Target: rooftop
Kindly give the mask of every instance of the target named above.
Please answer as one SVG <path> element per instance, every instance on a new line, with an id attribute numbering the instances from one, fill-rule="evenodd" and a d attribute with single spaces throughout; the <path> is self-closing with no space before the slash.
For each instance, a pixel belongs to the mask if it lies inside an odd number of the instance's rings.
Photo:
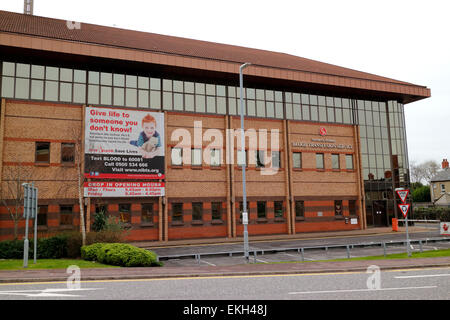
<path id="1" fill-rule="evenodd" d="M 192 59 L 196 60 L 200 59 L 215 62 L 215 64 L 200 64 L 206 68 L 236 73 L 239 65 L 245 62 L 251 62 L 253 66 L 262 68 L 252 68 L 255 76 L 277 77 L 294 81 L 313 82 L 328 85 L 350 87 L 358 89 L 400 93 L 406 95 L 404 103 L 422 99 L 430 96 L 430 90 L 426 87 L 334 65 L 283 53 L 190 39 L 83 23 L 80 28 L 68 28 L 67 21 L 56 19 L 9 12 L 0 10 L 0 46 L 9 46 L 13 45 L 18 47 L 83 54 L 110 57 L 114 54 L 119 55 L 118 51 L 107 52 L 105 48 L 126 49 L 133 50 L 133 54 L 119 56 L 123 59 L 134 60 L 138 59 L 166 64 L 175 64 L 179 67 L 188 66 L 198 68 Z M 86 47 L 76 48 L 64 46 L 60 41 L 82 44 L 98 45 L 102 46 L 102 50 L 96 50 Z M 140 56 L 136 51 L 148 53 L 168 55 L 172 57 L 183 57 L 189 59 L 181 61 L 174 59 L 170 60 L 153 55 L 148 58 Z M 43 42 L 29 41 L 29 37 L 59 41 L 59 47 L 51 42 Z M 14 37 L 2 37 L 2 35 L 8 35 Z"/>
<path id="2" fill-rule="evenodd" d="M 437 173 L 431 180 L 431 182 L 446 181 L 450 181 L 450 168 L 445 168 Z"/>

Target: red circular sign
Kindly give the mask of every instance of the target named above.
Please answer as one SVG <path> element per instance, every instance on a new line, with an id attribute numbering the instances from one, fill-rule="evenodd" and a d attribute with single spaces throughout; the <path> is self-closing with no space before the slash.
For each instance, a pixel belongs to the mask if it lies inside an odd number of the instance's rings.
<path id="1" fill-rule="evenodd" d="M 327 131 L 326 128 L 322 127 L 321 127 L 319 131 L 320 135 L 323 136 L 327 135 Z"/>

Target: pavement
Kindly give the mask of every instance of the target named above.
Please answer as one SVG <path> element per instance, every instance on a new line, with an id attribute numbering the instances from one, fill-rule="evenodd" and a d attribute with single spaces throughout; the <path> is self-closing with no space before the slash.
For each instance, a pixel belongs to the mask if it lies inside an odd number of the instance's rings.
<path id="1" fill-rule="evenodd" d="M 199 277 L 244 276 L 252 276 L 294 274 L 348 272 L 365 272 L 370 265 L 376 265 L 382 270 L 404 269 L 432 267 L 450 267 L 450 257 L 402 259 L 377 260 L 371 261 L 367 260 L 363 261 L 352 260 L 346 261 L 311 261 L 299 263 L 261 264 L 247 263 L 242 256 L 242 264 L 223 266 L 205 266 L 201 265 L 195 266 L 172 267 L 132 268 L 97 268 L 81 269 L 81 281 L 103 280 L 148 279 Z M 0 271 L 0 283 L 54 282 L 66 281 L 70 275 L 63 269 L 47 269 L 43 270 L 6 270 Z M 291 239 L 306 239 L 310 240 L 315 239 L 364 235 L 372 235 L 394 233 L 390 228 L 370 228 L 372 229 L 336 232 L 311 233 L 292 236 L 249 237 L 249 242 Z M 143 247 L 175 247 L 188 250 L 194 245 L 215 245 L 219 248 L 220 244 L 224 243 L 223 238 L 213 240 L 202 240 L 182 241 L 166 243 L 149 243 L 143 242 L 132 244 Z M 424 232 L 422 228 L 409 227 L 409 233 Z M 235 243 L 241 240 L 225 240 L 226 243 Z M 401 227 L 397 233 L 405 232 Z"/>

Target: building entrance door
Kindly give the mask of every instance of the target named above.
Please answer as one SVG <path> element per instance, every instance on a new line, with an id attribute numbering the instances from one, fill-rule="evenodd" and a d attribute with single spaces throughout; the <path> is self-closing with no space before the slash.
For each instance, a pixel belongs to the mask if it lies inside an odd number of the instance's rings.
<path id="1" fill-rule="evenodd" d="M 378 200 L 380 201 L 373 201 L 372 212 L 373 218 L 373 222 L 374 226 L 378 227 L 387 226 L 387 218 L 386 213 L 387 215 L 386 208 L 386 201 L 382 200 Z"/>

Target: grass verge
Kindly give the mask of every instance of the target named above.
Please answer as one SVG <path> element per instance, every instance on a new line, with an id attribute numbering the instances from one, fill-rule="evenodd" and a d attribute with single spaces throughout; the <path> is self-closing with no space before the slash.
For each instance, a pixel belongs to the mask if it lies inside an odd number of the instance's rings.
<path id="1" fill-rule="evenodd" d="M 35 265 L 33 259 L 29 260 L 27 268 L 23 268 L 23 259 L 0 259 L 0 270 L 27 270 L 50 269 L 67 269 L 69 266 L 74 265 L 78 266 L 80 268 L 113 268 L 117 266 L 106 265 L 96 262 L 91 261 L 87 261 L 80 259 L 38 259 Z"/>

